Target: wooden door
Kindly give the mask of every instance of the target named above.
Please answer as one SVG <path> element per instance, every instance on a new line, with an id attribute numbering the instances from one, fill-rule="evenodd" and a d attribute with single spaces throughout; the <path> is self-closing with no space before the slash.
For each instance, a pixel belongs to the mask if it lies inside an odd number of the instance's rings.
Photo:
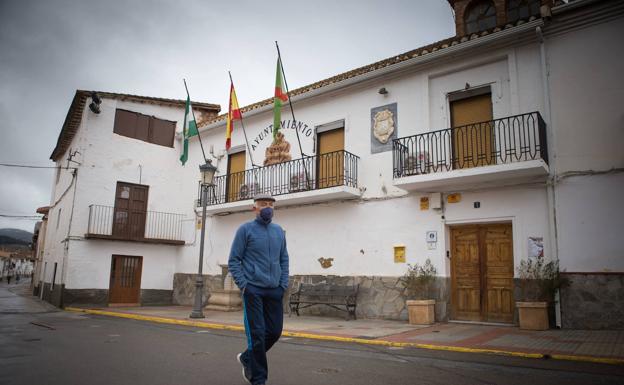
<path id="1" fill-rule="evenodd" d="M 250 186 L 244 187 L 241 192 L 241 188 L 245 182 L 245 178 L 246 152 L 244 151 L 229 154 L 228 158 L 227 183 L 227 202 L 238 201 L 236 200 L 247 199 L 254 197 L 250 190 Z"/>
<path id="2" fill-rule="evenodd" d="M 473 225 L 456 227 L 451 229 L 452 267 L 451 273 L 452 297 L 452 307 L 451 318 L 458 320 L 501 322 L 511 323 L 513 319 L 514 308 L 513 289 L 513 253 L 512 228 L 511 224 L 490 224 L 486 225 Z"/>
<path id="3" fill-rule="evenodd" d="M 485 317 L 488 322 L 505 322 L 509 323 L 513 322 L 514 303 L 513 292 L 513 277 L 514 273 L 513 254 L 512 229 L 511 224 L 501 224 L 497 225 L 491 225 L 481 228 L 480 237 L 482 241 L 485 254 L 485 273 L 483 278 L 485 289 Z"/>
<path id="4" fill-rule="evenodd" d="M 451 123 L 453 130 L 452 140 L 453 142 L 453 168 L 467 168 L 487 165 L 496 163 L 493 151 L 493 137 L 492 110 L 491 93 L 486 94 L 480 95 L 458 100 L 451 102 Z"/>
<path id="5" fill-rule="evenodd" d="M 317 136 L 318 143 L 317 180 L 317 188 L 323 188 L 336 186 L 344 184 L 344 128 L 340 128 L 320 133 Z"/>
<path id="6" fill-rule="evenodd" d="M 126 239 L 143 239 L 145 235 L 145 230 L 147 207 L 148 193 L 149 187 L 147 186 L 121 182 L 117 182 L 117 187 L 115 199 L 115 204 L 113 217 L 114 217 L 112 233 L 114 237 Z"/>
<path id="7" fill-rule="evenodd" d="M 452 318 L 458 320 L 481 321 L 481 273 L 479 249 L 479 230 L 477 226 L 452 228 L 452 252 L 451 256 L 452 264 L 451 272 L 452 290 Z"/>
<path id="8" fill-rule="evenodd" d="M 142 257 L 138 256 L 132 256 L 112 255 L 111 267 L 109 297 L 109 303 L 113 304 L 130 305 L 134 305 L 139 304 L 140 300 L 141 275 L 142 271 Z"/>

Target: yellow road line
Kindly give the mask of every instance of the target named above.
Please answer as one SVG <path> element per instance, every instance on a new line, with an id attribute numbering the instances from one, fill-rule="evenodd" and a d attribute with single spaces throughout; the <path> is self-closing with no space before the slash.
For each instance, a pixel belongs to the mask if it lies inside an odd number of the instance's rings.
<path id="1" fill-rule="evenodd" d="M 396 342 L 384 340 L 375 340 L 298 332 L 284 331 L 283 336 L 318 340 L 353 343 L 361 344 L 403 348 L 407 347 L 431 350 L 471 353 L 491 354 L 527 358 L 538 359 L 549 357 L 552 359 L 620 365 L 624 365 L 624 359 L 555 354 L 549 355 L 538 353 L 529 353 L 491 349 L 472 348 L 464 347 L 402 342 Z M 69 311 L 146 321 L 159 323 L 181 325 L 220 330 L 240 331 L 244 331 L 244 326 L 233 325 L 167 318 L 101 310 L 75 308 L 66 306 L 65 310 Z"/>

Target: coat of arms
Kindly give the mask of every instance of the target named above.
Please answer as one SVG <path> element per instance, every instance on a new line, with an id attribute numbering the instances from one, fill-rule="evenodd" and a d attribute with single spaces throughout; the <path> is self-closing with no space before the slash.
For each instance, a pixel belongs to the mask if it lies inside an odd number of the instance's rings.
<path id="1" fill-rule="evenodd" d="M 374 116 L 373 133 L 374 137 L 382 144 L 386 144 L 393 133 L 395 129 L 395 125 L 394 121 L 393 114 L 390 110 L 386 109 L 376 113 Z"/>

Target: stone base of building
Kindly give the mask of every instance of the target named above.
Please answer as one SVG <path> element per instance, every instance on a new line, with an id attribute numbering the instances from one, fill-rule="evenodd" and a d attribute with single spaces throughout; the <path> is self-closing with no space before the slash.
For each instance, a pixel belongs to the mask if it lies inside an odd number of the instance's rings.
<path id="1" fill-rule="evenodd" d="M 156 306 L 160 305 L 164 306 L 173 305 L 173 290 L 151 289 L 141 289 L 140 296 L 140 301 L 141 305 L 150 306 Z"/>
<path id="2" fill-rule="evenodd" d="M 195 283 L 197 274 L 174 273 L 172 300 L 173 304 L 178 305 L 193 306 L 196 288 Z M 202 301 L 205 306 L 208 302 L 210 294 L 213 290 L 223 290 L 224 277 L 221 275 L 203 275 L 203 281 L 204 285 L 202 297 Z"/>
<path id="3" fill-rule="evenodd" d="M 297 275 L 290 278 L 288 292 L 285 296 L 285 304 L 288 305 L 288 294 L 297 288 L 300 283 L 310 283 L 314 284 L 325 283 L 339 285 L 350 285 L 359 284 L 356 313 L 357 319 L 384 319 L 408 321 L 408 313 L 404 288 L 399 277 L 365 276 L 357 276 L 353 277 L 345 276 Z M 450 278 L 438 277 L 435 282 L 432 292 L 432 299 L 436 301 L 435 306 L 435 322 L 448 321 L 448 312 L 450 300 Z M 299 311 L 301 315 L 312 315 L 338 317 L 344 317 L 344 313 L 330 307 L 322 305 L 316 305 Z"/>
<path id="4" fill-rule="evenodd" d="M 109 289 L 67 289 L 62 285 L 57 285 L 52 289 L 50 283 L 43 283 L 43 292 L 40 292 L 40 284 L 35 288 L 33 292 L 44 300 L 60 308 L 71 306 L 96 306 L 101 307 L 108 306 L 109 294 Z M 172 290 L 146 289 L 141 289 L 140 296 L 140 304 L 145 306 L 172 305 Z"/>
<path id="5" fill-rule="evenodd" d="M 64 285 L 54 285 L 54 287 L 49 283 L 43 283 L 37 291 L 40 296 L 43 300 L 52 304 L 57 307 L 62 308 L 64 305 L 64 301 L 63 295 L 64 289 Z M 40 292 L 41 289 L 44 292 Z"/>
<path id="6" fill-rule="evenodd" d="M 376 319 L 403 320 L 407 322 L 408 314 L 405 302 L 404 290 L 399 277 L 355 276 L 296 275 L 290 277 L 289 288 L 284 297 L 284 310 L 287 315 L 289 294 L 298 287 L 299 283 L 308 283 L 317 284 L 323 282 L 338 285 L 347 285 L 360 284 L 359 288 L 356 312 L 357 319 L 371 318 Z M 173 299 L 174 304 L 181 305 L 193 305 L 195 290 L 195 274 L 176 273 L 174 276 Z M 450 298 L 450 279 L 441 277 L 436 280 L 434 290 L 435 310 L 435 321 L 447 321 Z M 324 305 L 317 305 L 300 310 L 300 315 L 311 315 L 344 318 L 344 313 L 340 311 Z M 221 275 L 204 275 L 204 302 L 206 303 L 210 293 L 216 291 L 223 290 L 223 282 L 225 278 Z"/>
<path id="7" fill-rule="evenodd" d="M 562 328 L 567 329 L 624 329 L 624 273 L 564 273 L 569 280 L 569 285 L 561 290 L 561 300 Z"/>

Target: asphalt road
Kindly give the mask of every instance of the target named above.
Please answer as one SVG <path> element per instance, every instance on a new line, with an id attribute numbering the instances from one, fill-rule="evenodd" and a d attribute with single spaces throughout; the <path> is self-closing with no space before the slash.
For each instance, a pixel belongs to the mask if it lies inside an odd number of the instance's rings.
<path id="1" fill-rule="evenodd" d="M 0 286 L 0 384 L 107 384 L 155 385 L 185 384 L 243 385 L 240 366 L 234 357 L 245 345 L 244 335 L 240 333 L 161 324 L 60 311 L 30 298 L 19 297 L 6 290 L 6 283 Z M 269 385 L 354 384 L 515 384 L 548 385 L 579 384 L 624 384 L 624 366 L 513 358 L 488 355 L 391 348 L 290 338 L 283 338 L 269 353 Z"/>

